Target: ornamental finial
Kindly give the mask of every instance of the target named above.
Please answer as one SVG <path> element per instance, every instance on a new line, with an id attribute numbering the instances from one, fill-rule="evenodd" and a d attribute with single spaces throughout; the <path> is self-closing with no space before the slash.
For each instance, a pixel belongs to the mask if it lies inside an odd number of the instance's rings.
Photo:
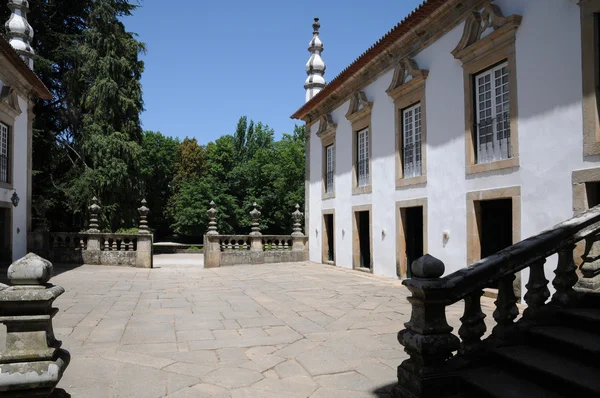
<path id="1" fill-rule="evenodd" d="M 207 235 L 218 235 L 216 217 L 218 211 L 215 207 L 215 202 L 211 200 L 209 209 L 207 212 L 209 218 L 208 229 Z"/>
<path id="2" fill-rule="evenodd" d="M 8 0 L 8 7 L 11 11 L 10 17 L 5 26 L 7 36 L 11 45 L 29 67 L 32 70 L 35 54 L 30 42 L 33 40 L 34 33 L 33 29 L 29 23 L 27 18 L 27 14 L 29 11 L 29 2 L 26 0 Z"/>
<path id="3" fill-rule="evenodd" d="M 326 69 L 326 65 L 321 57 L 321 54 L 324 49 L 323 44 L 319 37 L 319 32 L 320 26 L 319 18 L 314 18 L 313 29 L 313 37 L 309 44 L 308 50 L 311 55 L 306 65 L 306 72 L 308 76 L 305 82 L 304 89 L 305 87 L 306 93 L 305 98 L 306 102 L 310 101 L 313 97 L 325 87 L 326 82 L 324 78 L 324 74 Z"/>

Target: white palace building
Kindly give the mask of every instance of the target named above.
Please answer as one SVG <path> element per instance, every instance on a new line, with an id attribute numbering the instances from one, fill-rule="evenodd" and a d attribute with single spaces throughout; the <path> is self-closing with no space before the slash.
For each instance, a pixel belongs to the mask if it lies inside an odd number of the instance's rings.
<path id="1" fill-rule="evenodd" d="M 410 262 L 427 252 L 443 261 L 448 274 L 569 218 L 575 213 L 600 204 L 600 0 L 427 0 L 326 85 L 318 18 L 315 22 L 306 79 L 306 103 L 291 116 L 307 123 L 306 233 L 310 238 L 310 260 L 387 276 L 410 277 Z M 522 290 L 528 277 L 522 275 Z"/>

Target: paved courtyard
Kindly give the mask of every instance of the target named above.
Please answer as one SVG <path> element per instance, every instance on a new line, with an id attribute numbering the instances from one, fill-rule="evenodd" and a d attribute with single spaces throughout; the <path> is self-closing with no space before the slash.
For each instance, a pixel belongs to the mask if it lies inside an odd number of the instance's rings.
<path id="1" fill-rule="evenodd" d="M 396 280 L 318 264 L 306 263 L 233 267 L 206 269 L 182 257 L 180 264 L 158 259 L 153 270 L 114 267 L 84 266 L 69 270 L 58 269 L 52 283 L 65 287 L 66 293 L 55 302 L 60 311 L 54 320 L 55 332 L 73 357 L 59 386 L 74 397 L 178 397 L 387 397 L 389 389 L 396 381 L 396 368 L 406 356 L 395 336 L 410 316 L 410 307 L 406 299 L 408 291 Z M 450 323 L 456 327 L 463 308 L 450 309 Z M 491 314 L 492 300 L 483 298 L 486 313 Z"/>

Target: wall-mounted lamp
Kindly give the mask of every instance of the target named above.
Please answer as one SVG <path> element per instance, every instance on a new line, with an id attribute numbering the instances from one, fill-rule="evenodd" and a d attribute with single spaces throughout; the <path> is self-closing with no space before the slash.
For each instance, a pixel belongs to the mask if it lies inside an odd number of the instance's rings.
<path id="1" fill-rule="evenodd" d="M 318 236 L 318 229 L 315 229 L 315 234 L 317 238 Z"/>
<path id="2" fill-rule="evenodd" d="M 448 239 L 449 241 L 450 234 L 451 233 L 447 230 L 444 230 L 443 233 L 443 239 L 447 241 Z"/>
<path id="3" fill-rule="evenodd" d="M 382 240 L 384 240 L 386 236 L 386 232 L 385 229 L 382 229 L 381 233 L 382 237 Z"/>
<path id="4" fill-rule="evenodd" d="M 345 234 L 345 229 L 342 229 L 342 240 L 344 238 Z"/>

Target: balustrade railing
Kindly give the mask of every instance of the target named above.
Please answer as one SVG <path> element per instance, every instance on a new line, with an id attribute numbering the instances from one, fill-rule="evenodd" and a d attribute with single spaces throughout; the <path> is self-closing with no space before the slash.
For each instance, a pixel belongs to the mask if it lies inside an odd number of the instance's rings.
<path id="1" fill-rule="evenodd" d="M 293 238 L 291 235 L 287 236 L 271 235 L 263 235 L 262 243 L 263 251 L 285 251 L 292 250 L 293 242 Z"/>
<path id="2" fill-rule="evenodd" d="M 116 234 L 103 234 L 100 240 L 100 251 L 120 251 L 124 252 L 137 250 L 137 239 L 136 235 Z"/>
<path id="3" fill-rule="evenodd" d="M 240 235 L 220 235 L 219 238 L 219 243 L 221 252 L 244 251 L 250 250 L 251 242 L 250 238 L 248 236 Z"/>
<path id="4" fill-rule="evenodd" d="M 85 250 L 87 247 L 87 241 L 88 239 L 86 234 L 78 233 L 51 233 L 49 237 L 49 242 L 50 248 L 57 249 L 62 249 Z"/>
<path id="5" fill-rule="evenodd" d="M 408 299 L 412 307 L 411 319 L 398 334 L 398 339 L 409 356 L 398 368 L 398 384 L 395 388 L 396 397 L 434 397 L 437 392 L 452 389 L 452 378 L 457 365 L 495 346 L 508 344 L 517 340 L 519 328 L 550 321 L 554 310 L 576 304 L 582 295 L 573 288 L 578 280 L 574 258 L 574 250 L 577 242 L 585 240 L 587 253 L 592 245 L 600 236 L 600 207 L 596 207 L 535 236 L 524 240 L 468 267 L 441 278 L 444 272 L 444 263 L 428 254 L 412 263 L 413 278 L 402 281 L 412 294 Z M 494 283 L 498 285 L 498 294 L 493 315 L 495 325 L 490 336 L 482 341 L 486 328 L 480 301 L 484 288 Z M 524 297 L 527 307 L 518 322 L 519 310 L 513 284 L 517 272 L 529 269 L 529 276 Z M 446 321 L 446 307 L 464 300 L 464 311 L 457 338 Z M 558 254 L 552 284 L 556 292 L 551 295 L 544 271 L 547 258 Z M 591 260 L 584 255 L 583 261 Z"/>

